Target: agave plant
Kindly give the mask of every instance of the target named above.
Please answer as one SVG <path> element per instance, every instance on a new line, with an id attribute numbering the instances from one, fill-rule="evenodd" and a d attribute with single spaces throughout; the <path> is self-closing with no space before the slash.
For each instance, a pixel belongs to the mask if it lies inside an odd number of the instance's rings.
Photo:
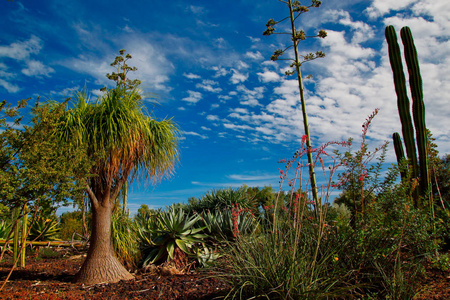
<path id="1" fill-rule="evenodd" d="M 59 225 L 57 221 L 55 216 L 51 216 L 51 217 L 40 215 L 31 225 L 28 237 L 29 240 L 44 241 L 54 241 L 58 240 L 59 229 L 58 225 Z"/>
<path id="2" fill-rule="evenodd" d="M 206 227 L 195 227 L 196 223 L 200 220 L 200 215 L 188 215 L 181 207 L 177 208 L 170 206 L 166 211 L 150 216 L 147 220 L 138 230 L 138 234 L 144 247 L 143 252 L 146 254 L 143 262 L 143 266 L 153 263 L 168 261 L 174 261 L 176 265 L 179 261 L 185 261 L 189 255 L 193 255 L 191 249 L 197 244 L 202 244 L 208 235 L 201 233 Z"/>

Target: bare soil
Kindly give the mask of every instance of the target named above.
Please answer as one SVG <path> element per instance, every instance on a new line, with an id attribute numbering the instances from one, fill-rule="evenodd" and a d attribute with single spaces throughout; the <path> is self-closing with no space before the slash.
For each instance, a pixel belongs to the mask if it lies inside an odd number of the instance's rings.
<path id="1" fill-rule="evenodd" d="M 133 280 L 109 284 L 84 285 L 72 283 L 74 276 L 81 266 L 85 255 L 75 255 L 70 257 L 38 259 L 28 258 L 26 268 L 16 268 L 0 294 L 0 299 L 31 299 L 35 300 L 46 299 L 146 299 L 212 299 L 225 293 L 230 288 L 226 283 L 204 272 L 197 271 L 181 274 L 175 270 L 168 268 L 159 268 L 137 271 Z M 0 264 L 0 280 L 2 284 L 11 269 L 11 259 L 7 257 Z"/>
<path id="2" fill-rule="evenodd" d="M 217 278 L 212 277 L 210 273 L 198 271 L 181 274 L 174 269 L 166 268 L 154 268 L 135 272 L 135 279 L 111 284 L 84 285 L 72 283 L 74 276 L 79 269 L 85 257 L 83 254 L 75 255 L 71 254 L 64 257 L 39 259 L 31 257 L 27 259 L 27 264 L 25 268 L 16 268 L 0 294 L 0 299 L 31 299 L 35 300 L 46 299 L 153 299 L 213 299 L 225 295 L 230 288 L 227 283 Z M 450 274 L 427 266 L 427 271 L 417 288 L 418 294 L 414 299 L 418 300 L 439 299 L 450 299 Z M 4 282 L 11 268 L 11 258 L 7 256 L 0 264 L 0 285 Z"/>

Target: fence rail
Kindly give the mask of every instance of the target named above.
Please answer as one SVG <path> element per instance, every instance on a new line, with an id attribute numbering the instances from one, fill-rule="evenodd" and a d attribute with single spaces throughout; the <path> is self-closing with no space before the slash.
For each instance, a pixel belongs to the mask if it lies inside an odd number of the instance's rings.
<path id="1" fill-rule="evenodd" d="M 87 243 L 86 241 L 32 241 L 26 241 L 26 246 L 37 246 L 58 247 L 84 247 L 88 244 Z M 11 240 L 7 242 L 4 240 L 0 240 L 0 246 L 4 246 L 5 244 L 10 245 L 8 244 L 13 244 L 13 241 Z"/>

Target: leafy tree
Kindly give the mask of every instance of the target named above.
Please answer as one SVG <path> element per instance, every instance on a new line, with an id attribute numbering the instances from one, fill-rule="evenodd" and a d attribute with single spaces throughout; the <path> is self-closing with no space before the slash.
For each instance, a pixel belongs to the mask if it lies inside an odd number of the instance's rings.
<path id="1" fill-rule="evenodd" d="M 8 240 L 14 230 L 14 268 L 18 258 L 19 219 L 22 219 L 22 227 L 21 266 L 25 266 L 25 253 L 24 242 L 29 232 L 28 227 L 32 226 L 42 211 L 51 211 L 61 203 L 66 203 L 69 198 L 75 197 L 82 189 L 75 179 L 86 176 L 89 166 L 82 147 L 75 148 L 71 146 L 71 139 L 61 142 L 55 134 L 55 130 L 63 124 L 59 117 L 64 113 L 64 105 L 55 105 L 49 103 L 42 105 L 37 101 L 35 107 L 31 108 L 32 118 L 29 125 L 21 125 L 24 115 L 21 110 L 26 108 L 28 100 L 21 100 L 16 108 L 3 101 L 0 107 L 1 114 L 0 123 L 1 129 L 0 136 L 0 203 L 13 211 L 11 231 L 7 236 Z M 34 215 L 27 223 L 27 216 L 30 211 Z"/>
<path id="2" fill-rule="evenodd" d="M 27 105 L 22 101 L 16 108 L 4 107 L 7 103 L 3 102 L 5 116 L 1 121 L 2 131 L 0 135 L 0 203 L 11 208 L 35 203 L 38 207 L 50 209 L 53 205 L 63 202 L 67 203 L 68 198 L 72 197 L 83 189 L 76 182 L 75 178 L 85 176 L 87 168 L 87 163 L 81 147 L 77 148 L 70 147 L 70 139 L 65 143 L 61 143 L 55 134 L 56 128 L 62 125 L 60 118 L 64 111 L 64 105 L 55 106 L 50 104 L 40 105 L 38 101 L 32 111 L 33 117 L 30 125 L 26 125 L 21 128 L 19 126 L 23 116 L 19 117 L 19 110 Z M 14 123 L 8 123 L 7 118 L 15 118 Z"/>
<path id="3" fill-rule="evenodd" d="M 170 120 L 156 120 L 144 114 L 144 106 L 141 97 L 141 93 L 136 84 L 131 86 L 126 81 L 128 72 L 134 70 L 126 65 L 126 59 L 132 58 L 128 54 L 124 56 L 125 51 L 121 50 L 120 55 L 112 65 L 118 64 L 118 74 L 111 79 L 116 80 L 116 88 L 106 89 L 102 97 L 95 103 L 91 103 L 85 93 L 77 93 L 76 97 L 78 101 L 73 109 L 68 109 L 65 116 L 66 126 L 60 128 L 60 137 L 64 140 L 74 136 L 78 145 L 86 145 L 86 152 L 94 164 L 90 171 L 93 176 L 87 178 L 85 182 L 85 188 L 89 198 L 92 211 L 92 231 L 90 239 L 90 247 L 85 261 L 76 277 L 76 281 L 90 284 L 102 282 L 116 282 L 123 279 L 129 279 L 133 277 L 120 263 L 114 254 L 111 238 L 111 220 L 114 204 L 125 182 L 133 180 L 139 176 L 156 180 L 171 172 L 178 157 L 177 144 L 177 126 Z"/>

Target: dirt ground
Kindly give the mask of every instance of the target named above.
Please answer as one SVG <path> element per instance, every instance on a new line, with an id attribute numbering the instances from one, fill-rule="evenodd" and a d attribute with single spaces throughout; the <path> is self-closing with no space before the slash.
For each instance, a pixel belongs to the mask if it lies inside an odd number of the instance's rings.
<path id="1" fill-rule="evenodd" d="M 224 282 L 203 272 L 193 272 L 186 274 L 178 274 L 170 269 L 155 268 L 136 272 L 134 280 L 112 284 L 85 285 L 72 283 L 73 278 L 84 260 L 84 255 L 75 255 L 71 254 L 64 257 L 39 259 L 28 258 L 26 268 L 16 268 L 0 294 L 0 299 L 31 299 L 35 300 L 46 299 L 152 299 L 211 299 L 222 296 L 229 290 L 229 286 Z M 450 274 L 428 267 L 426 277 L 424 277 L 418 290 L 421 290 L 415 299 L 419 300 L 438 299 L 450 299 Z M 3 282 L 10 270 L 11 260 L 7 256 L 0 264 L 0 281 Z"/>
<path id="2" fill-rule="evenodd" d="M 226 283 L 203 272 L 193 272 L 186 274 L 174 274 L 174 270 L 163 268 L 137 271 L 134 279 L 129 281 L 110 284 L 85 285 L 72 283 L 74 276 L 81 266 L 84 259 L 84 255 L 75 255 L 69 257 L 48 259 L 28 259 L 26 268 L 16 268 L 6 285 L 0 293 L 0 299 L 31 299 L 35 300 L 46 299 L 125 299 L 212 299 L 225 293 L 228 289 Z M 0 265 L 0 280 L 2 284 L 10 270 L 11 260 L 7 257 Z"/>

